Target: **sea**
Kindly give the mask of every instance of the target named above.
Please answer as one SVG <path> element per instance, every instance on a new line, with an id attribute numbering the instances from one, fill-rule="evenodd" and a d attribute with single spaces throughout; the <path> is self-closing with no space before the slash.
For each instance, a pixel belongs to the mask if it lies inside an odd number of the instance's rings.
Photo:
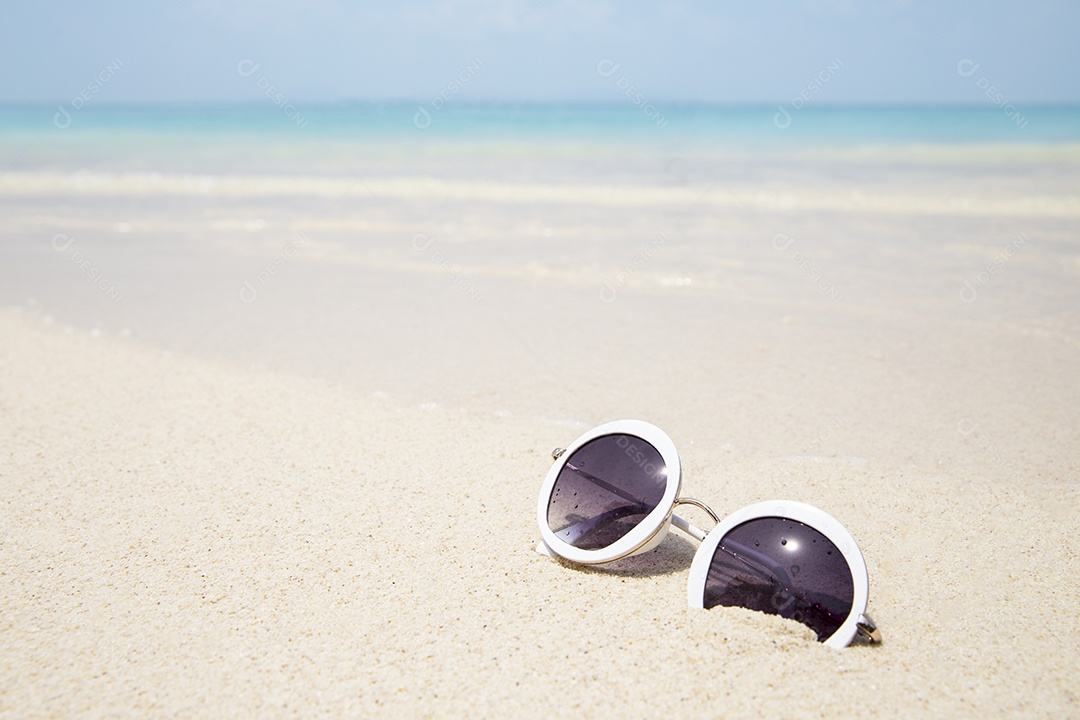
<path id="1" fill-rule="evenodd" d="M 159 164 L 161 169 L 235 170 L 229 164 L 244 160 L 251 169 L 347 173 L 357 170 L 341 152 L 350 147 L 385 145 L 428 150 L 432 160 L 438 160 L 439 148 L 497 146 L 508 155 L 527 147 L 624 152 L 628 156 L 655 154 L 668 156 L 781 157 L 821 151 L 928 146 L 1024 145 L 1046 147 L 1080 142 L 1080 106 L 1015 105 L 988 98 L 986 104 L 958 106 L 800 106 L 790 103 L 766 106 L 653 105 L 619 104 L 473 104 L 462 102 L 345 103 L 329 105 L 268 102 L 230 105 L 99 105 L 77 99 L 56 105 L 0 105 L 0 168 L 7 170 L 38 168 L 127 168 Z M 255 147 L 265 148 L 261 158 L 250 154 Z M 436 161 L 430 169 L 437 173 L 445 170 Z M 328 164 L 320 151 L 333 155 Z"/>
<path id="2" fill-rule="evenodd" d="M 1076 344 L 1080 191 L 1080 107 L 1010 104 L 988 96 L 984 104 L 943 107 L 728 106 L 612 104 L 469 104 L 458 100 L 320 105 L 268 100 L 246 105 L 110 106 L 89 101 L 0 108 L 0 305 L 93 337 L 122 337 L 154 348 L 346 384 L 415 406 L 589 420 L 674 404 L 708 415 L 765 383 L 765 413 L 786 418 L 788 397 L 847 419 L 859 417 L 864 398 L 845 395 L 847 367 L 861 367 L 862 386 L 951 387 L 965 350 L 1020 336 Z M 930 350 L 977 332 L 982 342 L 952 349 L 947 360 Z M 987 390 L 979 403 L 1008 403 Z M 972 405 L 952 413 L 976 418 Z"/>

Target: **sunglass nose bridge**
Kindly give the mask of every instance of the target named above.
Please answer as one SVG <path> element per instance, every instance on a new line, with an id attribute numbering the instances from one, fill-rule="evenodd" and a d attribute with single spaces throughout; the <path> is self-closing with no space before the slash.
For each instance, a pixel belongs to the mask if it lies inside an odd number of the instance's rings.
<path id="1" fill-rule="evenodd" d="M 694 526 L 685 520 L 675 515 L 671 515 L 671 520 L 673 525 L 700 541 L 704 540 L 707 534 L 706 532 Z M 713 519 L 714 523 L 719 524 L 719 517 L 711 508 L 704 503 L 694 498 L 683 497 L 675 500 L 673 507 L 684 504 L 692 505 L 704 511 Z"/>
<path id="2" fill-rule="evenodd" d="M 683 504 L 693 505 L 706 512 L 717 525 L 720 521 L 719 516 L 706 504 L 696 499 L 687 497 L 676 498 L 674 505 L 676 507 Z"/>

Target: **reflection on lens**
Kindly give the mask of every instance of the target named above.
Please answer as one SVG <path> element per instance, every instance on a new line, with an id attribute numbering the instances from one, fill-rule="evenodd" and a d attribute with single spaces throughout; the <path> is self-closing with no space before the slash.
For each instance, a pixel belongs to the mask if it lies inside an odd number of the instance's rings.
<path id="1" fill-rule="evenodd" d="M 851 612 L 854 592 L 853 578 L 847 562 L 840 550 L 820 532 L 804 524 L 784 518 L 769 517 L 751 520 L 736 526 L 723 537 L 712 559 L 705 586 L 704 607 L 709 608 L 719 605 L 748 608 L 797 620 L 812 628 L 822 643 L 837 630 Z"/>
<path id="2" fill-rule="evenodd" d="M 661 502 L 667 483 L 667 471 L 660 453 L 651 444 L 636 436 L 616 434 L 603 436 L 585 443 L 567 459 L 555 482 L 548 505 L 547 522 L 552 531 L 565 542 L 582 549 L 599 549 L 609 546 L 624 536 L 646 517 Z"/>

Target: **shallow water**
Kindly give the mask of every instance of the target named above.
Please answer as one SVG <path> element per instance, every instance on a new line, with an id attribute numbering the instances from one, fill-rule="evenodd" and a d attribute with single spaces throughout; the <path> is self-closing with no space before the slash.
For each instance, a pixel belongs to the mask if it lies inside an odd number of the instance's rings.
<path id="1" fill-rule="evenodd" d="M 66 131 L 52 127 L 49 108 L 4 110 L 0 300 L 79 331 L 130 336 L 158 347 L 340 381 L 403 403 L 585 423 L 633 415 L 685 424 L 716 423 L 736 448 L 780 456 L 874 456 L 934 463 L 945 457 L 974 458 L 998 474 L 1015 473 L 1024 449 L 1043 442 L 1063 452 L 1058 439 L 1016 436 L 1011 418 L 1026 417 L 1045 428 L 1075 426 L 1080 389 L 1072 379 L 1080 345 L 1079 146 L 1077 109 L 1039 109 L 1019 131 L 995 110 L 801 110 L 789 134 L 775 128 L 770 108 L 672 111 L 665 128 L 649 127 L 633 108 L 449 108 L 425 131 L 412 126 L 409 107 L 310 110 L 305 128 L 287 127 L 273 108 L 80 110 Z M 963 430 L 978 425 L 981 442 Z"/>

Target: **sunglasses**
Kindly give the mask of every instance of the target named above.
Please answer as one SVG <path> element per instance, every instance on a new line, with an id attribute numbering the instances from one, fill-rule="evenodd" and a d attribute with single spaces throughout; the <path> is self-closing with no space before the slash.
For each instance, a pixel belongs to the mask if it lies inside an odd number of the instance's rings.
<path id="1" fill-rule="evenodd" d="M 825 645 L 837 648 L 848 646 L 858 633 L 871 642 L 881 642 L 880 633 L 867 613 L 868 577 L 865 561 L 852 536 L 838 521 L 820 509 L 795 501 L 770 501 L 747 506 L 722 520 L 703 502 L 680 496 L 681 464 L 672 440 L 660 428 L 639 420 L 622 420 L 591 429 L 567 448 L 552 452 L 555 462 L 546 477 L 538 501 L 538 522 L 542 538 L 537 552 L 585 565 L 608 563 L 658 547 L 672 525 L 702 542 L 691 564 L 688 586 L 689 606 L 708 609 L 719 605 L 752 609 L 796 620 L 810 627 Z M 706 511 L 717 524 L 708 534 L 673 514 L 674 507 L 686 503 Z"/>

